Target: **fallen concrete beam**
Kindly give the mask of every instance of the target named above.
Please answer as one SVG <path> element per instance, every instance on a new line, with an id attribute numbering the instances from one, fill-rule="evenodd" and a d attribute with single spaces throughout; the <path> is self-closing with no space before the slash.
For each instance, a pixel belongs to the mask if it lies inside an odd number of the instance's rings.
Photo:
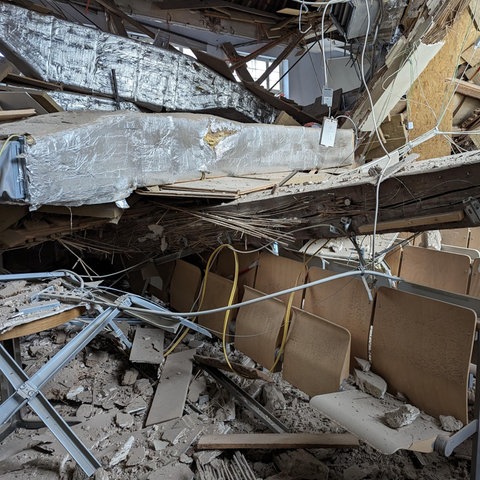
<path id="1" fill-rule="evenodd" d="M 321 129 L 272 125 L 245 124 L 208 115 L 192 114 L 149 114 L 123 111 L 119 112 L 60 112 L 0 126 L 0 135 L 23 134 L 27 131 L 33 140 L 25 144 L 23 155 L 24 168 L 20 166 L 13 148 L 12 158 L 0 158 L 0 171 L 11 171 L 16 165 L 26 171 L 16 172 L 19 179 L 25 178 L 25 196 L 9 194 L 15 182 L 5 173 L 0 188 L 3 197 L 28 203 L 34 208 L 44 205 L 67 205 L 74 206 L 115 202 L 126 198 L 138 187 L 166 184 L 180 181 L 201 179 L 203 173 L 241 175 L 295 169 L 303 170 L 350 165 L 353 160 L 353 130 L 338 129 L 334 148 L 319 145 Z"/>
<path id="2" fill-rule="evenodd" d="M 179 53 L 161 49 L 146 43 L 117 36 L 34 12 L 5 3 L 0 3 L 0 51 L 25 74 L 45 81 L 62 83 L 65 89 L 117 97 L 124 101 L 130 101 L 154 111 L 192 111 L 216 114 L 237 120 L 267 123 L 272 123 L 279 112 L 247 91 L 238 83 L 230 81 L 205 67 L 192 58 Z"/>

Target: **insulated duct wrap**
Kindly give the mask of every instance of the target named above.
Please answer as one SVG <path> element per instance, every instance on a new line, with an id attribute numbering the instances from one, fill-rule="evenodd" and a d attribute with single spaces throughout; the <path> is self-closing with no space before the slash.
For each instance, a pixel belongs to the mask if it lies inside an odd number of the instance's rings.
<path id="1" fill-rule="evenodd" d="M 191 111 L 212 113 L 242 121 L 272 123 L 278 111 L 246 90 L 241 86 L 208 69 L 190 57 L 141 42 L 103 32 L 17 7 L 7 3 L 0 3 L 0 49 L 23 73 L 45 81 L 62 83 L 66 89 L 74 89 L 94 94 L 115 96 L 113 74 L 114 69 L 119 98 L 124 101 L 131 101 L 154 111 Z"/>
<path id="2" fill-rule="evenodd" d="M 238 175 L 268 171 L 302 170 L 349 165 L 353 162 L 353 130 L 338 129 L 334 148 L 319 146 L 321 129 L 271 125 L 245 124 L 208 115 L 196 114 L 150 114 L 129 112 L 102 113 L 98 112 L 60 112 L 0 126 L 0 134 L 29 132 L 36 143 L 26 147 L 25 156 L 28 193 L 26 200 L 34 209 L 44 205 L 67 205 L 74 206 L 114 202 L 126 198 L 138 187 L 158 185 L 200 178 L 202 173 Z"/>
<path id="3" fill-rule="evenodd" d="M 86 110 L 109 111 L 126 110 L 139 111 L 139 108 L 133 103 L 121 101 L 117 103 L 115 100 L 107 98 L 103 98 L 90 95 L 84 95 L 61 91 L 49 91 L 48 94 L 64 111 L 81 111 Z"/>

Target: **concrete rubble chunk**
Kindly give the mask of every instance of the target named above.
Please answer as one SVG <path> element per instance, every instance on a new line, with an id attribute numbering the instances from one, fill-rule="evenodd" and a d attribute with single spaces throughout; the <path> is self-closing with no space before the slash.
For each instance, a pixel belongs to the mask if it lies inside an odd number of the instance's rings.
<path id="1" fill-rule="evenodd" d="M 109 462 L 109 466 L 112 467 L 118 464 L 126 459 L 133 445 L 135 440 L 134 436 L 130 436 L 123 446 L 119 449 Z"/>
<path id="2" fill-rule="evenodd" d="M 179 463 L 175 465 L 168 465 L 161 468 L 152 472 L 148 475 L 147 480 L 194 480 L 194 474 L 190 468 L 186 464 Z"/>
<path id="3" fill-rule="evenodd" d="M 150 397 L 153 393 L 153 388 L 150 382 L 147 378 L 141 378 L 136 381 L 134 385 L 134 392 L 145 397 Z"/>
<path id="4" fill-rule="evenodd" d="M 357 357 L 355 357 L 355 360 L 360 367 L 363 372 L 369 372 L 371 368 L 371 363 L 367 360 Z"/>
<path id="5" fill-rule="evenodd" d="M 84 386 L 78 386 L 69 390 L 66 394 L 66 399 L 71 400 L 75 400 L 79 394 L 83 392 L 85 390 Z"/>
<path id="6" fill-rule="evenodd" d="M 134 421 L 134 419 L 130 414 L 126 413 L 118 412 L 115 418 L 115 421 L 117 425 L 121 428 L 127 428 L 133 425 Z"/>
<path id="7" fill-rule="evenodd" d="M 282 410 L 286 408 L 286 401 L 284 396 L 282 392 L 272 384 L 266 384 L 263 386 L 262 393 L 263 401 L 266 409 L 273 412 L 277 410 Z"/>
<path id="8" fill-rule="evenodd" d="M 417 419 L 420 414 L 420 410 L 417 408 L 409 404 L 406 404 L 393 411 L 385 413 L 384 419 L 387 425 L 392 428 L 400 428 L 411 424 Z"/>
<path id="9" fill-rule="evenodd" d="M 155 451 L 159 451 L 163 450 L 167 447 L 169 446 L 169 442 L 157 439 L 153 440 L 153 447 Z"/>
<path id="10" fill-rule="evenodd" d="M 110 480 L 110 476 L 108 474 L 103 468 L 99 468 L 95 473 L 94 476 L 94 480 Z"/>
<path id="11" fill-rule="evenodd" d="M 294 450 L 283 453 L 274 457 L 274 463 L 281 473 L 289 475 L 295 478 L 301 478 L 307 480 L 327 480 L 329 475 L 329 468 L 324 463 L 320 461 L 312 454 L 304 450 L 300 449 L 301 450 Z"/>
<path id="12" fill-rule="evenodd" d="M 145 401 L 141 397 L 137 397 L 131 401 L 125 408 L 125 412 L 130 414 L 137 413 L 143 411 L 147 408 L 147 405 Z"/>
<path id="13" fill-rule="evenodd" d="M 377 398 L 383 398 L 386 392 L 387 388 L 387 384 L 384 379 L 377 375 L 372 372 L 366 372 L 356 369 L 355 370 L 355 382 L 358 387 L 364 392 L 369 394 Z"/>
<path id="14" fill-rule="evenodd" d="M 132 449 L 128 455 L 126 465 L 128 467 L 135 466 L 140 464 L 144 461 L 146 454 L 145 448 L 142 446 L 138 447 Z"/>
<path id="15" fill-rule="evenodd" d="M 448 416 L 440 415 L 439 418 L 441 425 L 442 429 L 445 431 L 450 432 L 454 432 L 458 431 L 463 427 L 463 423 L 459 420 L 452 416 Z"/>
<path id="16" fill-rule="evenodd" d="M 121 384 L 125 386 L 134 385 L 137 380 L 138 376 L 138 371 L 134 369 L 129 369 L 125 371 L 121 381 Z"/>

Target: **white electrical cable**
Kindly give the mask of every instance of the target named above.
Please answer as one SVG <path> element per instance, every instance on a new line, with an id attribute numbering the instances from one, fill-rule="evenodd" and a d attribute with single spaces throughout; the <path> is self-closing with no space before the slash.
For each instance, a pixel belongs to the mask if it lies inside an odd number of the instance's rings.
<path id="1" fill-rule="evenodd" d="M 269 294 L 264 295 L 260 297 L 228 306 L 207 310 L 191 312 L 156 312 L 149 309 L 133 307 L 121 307 L 123 310 L 136 312 L 157 314 L 163 317 L 173 317 L 178 316 L 189 317 L 193 317 L 209 315 L 235 309 L 260 302 L 283 295 L 291 293 L 335 280 L 348 277 L 369 275 L 377 277 L 385 278 L 392 281 L 398 282 L 403 279 L 381 272 L 366 270 L 356 270 L 338 274 L 322 279 L 317 280 Z M 100 301 L 96 301 L 95 303 L 118 308 L 118 304 Z M 46 293 L 44 296 L 52 298 L 60 297 L 65 298 L 60 295 Z M 82 297 L 75 297 L 76 300 L 82 300 Z M 92 301 L 90 297 L 88 301 Z"/>
<path id="2" fill-rule="evenodd" d="M 319 1 L 315 2 L 311 2 L 300 0 L 293 0 L 297 3 L 299 3 L 303 5 L 314 6 L 322 6 L 334 3 L 336 4 L 343 3 L 347 3 L 351 0 L 333 0 L 326 2 Z"/>

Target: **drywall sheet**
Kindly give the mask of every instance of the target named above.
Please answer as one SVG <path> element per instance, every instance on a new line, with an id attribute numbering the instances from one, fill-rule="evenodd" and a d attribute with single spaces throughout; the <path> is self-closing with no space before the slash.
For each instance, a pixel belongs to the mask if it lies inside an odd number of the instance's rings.
<path id="1" fill-rule="evenodd" d="M 385 379 L 392 394 L 400 392 L 408 398 L 411 404 L 433 416 L 451 415 L 466 424 L 468 420 L 467 411 L 467 381 L 477 317 L 474 311 L 451 304 L 385 287 L 378 289 L 374 316 L 372 346 L 372 370 Z"/>
<path id="2" fill-rule="evenodd" d="M 306 271 L 305 265 L 301 262 L 263 252 L 259 256 L 259 261 L 255 283 L 255 289 L 265 293 L 272 293 L 300 285 L 305 283 Z M 302 302 L 303 290 L 294 293 L 294 306 L 300 307 Z M 290 294 L 287 294 L 279 297 L 282 301 L 287 302 Z"/>
<path id="3" fill-rule="evenodd" d="M 193 309 L 200 285 L 202 275 L 200 269 L 196 266 L 182 260 L 177 260 L 175 266 L 170 286 L 170 304 L 171 308 L 179 312 L 189 312 Z"/>
<path id="4" fill-rule="evenodd" d="M 279 338 L 285 314 L 285 304 L 279 300 L 275 299 L 270 299 L 256 303 L 240 307 L 237 315 L 235 339 L 235 348 L 236 348 L 266 368 L 271 369 L 274 363 L 276 350 L 279 345 Z M 263 293 L 249 287 L 245 286 L 243 301 L 249 300 L 263 296 Z"/>
<path id="5" fill-rule="evenodd" d="M 186 111 L 210 111 L 232 116 L 242 120 L 269 123 L 273 122 L 277 113 L 275 109 L 249 92 L 241 84 L 229 80 L 207 68 L 193 58 L 174 51 L 162 49 L 148 43 L 125 38 L 59 19 L 53 16 L 42 15 L 10 4 L 0 4 L 0 45 L 3 52 L 24 74 L 47 81 L 61 83 L 65 90 L 74 89 L 102 95 L 117 96 L 124 101 L 131 101 L 155 111 L 169 110 Z M 112 70 L 115 70 L 115 91 Z"/>
<path id="6" fill-rule="evenodd" d="M 139 327 L 135 330 L 135 334 L 129 358 L 130 362 L 153 364 L 159 364 L 163 363 L 164 339 L 164 331 L 159 328 L 147 328 Z"/>
<path id="7" fill-rule="evenodd" d="M 466 294 L 467 290 L 470 272 L 470 258 L 466 255 L 462 255 L 420 247 L 406 246 L 403 251 L 400 273 L 400 277 L 409 282 L 455 293 Z"/>
<path id="8" fill-rule="evenodd" d="M 373 308 L 373 303 L 370 303 L 365 287 L 361 280 L 352 277 L 335 280 L 309 288 L 305 293 L 304 310 L 305 310 L 347 329 L 351 335 L 351 369 L 355 366 L 354 357 L 368 359 L 368 340 Z M 330 277 L 336 273 L 316 267 L 311 267 L 308 272 L 308 282 Z"/>
<path id="9" fill-rule="evenodd" d="M 347 378 L 349 373 L 350 349 L 350 333 L 346 329 L 310 313 L 294 308 L 293 313 L 293 320 L 284 353 L 282 377 L 310 396 L 334 392 L 338 391 L 343 380 Z"/>
<path id="10" fill-rule="evenodd" d="M 75 205 L 109 203 L 124 199 L 138 188 L 191 180 L 199 180 L 206 171 L 214 175 L 247 175 L 269 171 L 322 168 L 351 164 L 353 148 L 353 130 L 338 129 L 334 147 L 319 146 L 321 130 L 312 128 L 259 124 L 241 123 L 210 115 L 183 113 L 143 113 L 128 111 L 109 112 L 87 111 L 53 113 L 17 122 L 0 125 L 0 135 L 23 134 L 27 131 L 34 140 L 25 145 L 23 158 L 26 180 L 26 191 L 24 200 L 35 208 L 42 205 Z M 12 164 L 16 157 L 6 159 Z"/>
<path id="11" fill-rule="evenodd" d="M 201 310 L 208 310 L 227 306 L 233 289 L 233 281 L 225 278 L 212 272 L 210 272 L 206 278 L 206 283 L 205 292 L 201 306 Z M 198 317 L 198 323 L 203 326 L 212 331 L 213 334 L 220 338 L 223 336 L 224 321 L 226 312 L 220 312 Z M 233 320 L 236 312 L 231 310 L 229 319 Z M 235 292 L 232 303 L 236 303 L 237 299 L 237 292 Z M 227 329 L 227 341 L 231 341 Z"/>
<path id="12" fill-rule="evenodd" d="M 470 234 L 470 228 L 462 228 L 459 229 L 440 230 L 441 237 L 442 241 L 442 244 L 457 246 L 462 247 L 468 247 L 469 238 Z M 469 248 L 475 248 L 474 246 Z"/>
<path id="13" fill-rule="evenodd" d="M 476 258 L 473 262 L 472 266 L 472 270 L 469 288 L 468 294 L 477 298 L 480 298 L 480 259 Z"/>
<path id="14" fill-rule="evenodd" d="M 157 387 L 145 425 L 148 426 L 181 417 L 182 415 L 191 378 L 193 365 L 192 360 L 196 350 L 192 349 L 169 355 L 163 367 L 160 382 Z"/>
<path id="15" fill-rule="evenodd" d="M 393 429 L 387 426 L 383 420 L 385 413 L 398 409 L 403 403 L 389 395 L 380 400 L 358 390 L 354 389 L 340 392 L 316 396 L 310 400 L 311 407 L 315 408 L 347 430 L 383 454 L 392 454 L 399 450 L 411 450 L 426 453 L 433 452 L 434 442 L 438 435 L 445 435 L 444 431 L 439 428 L 435 419 L 423 413 L 410 425 L 397 429 Z"/>

